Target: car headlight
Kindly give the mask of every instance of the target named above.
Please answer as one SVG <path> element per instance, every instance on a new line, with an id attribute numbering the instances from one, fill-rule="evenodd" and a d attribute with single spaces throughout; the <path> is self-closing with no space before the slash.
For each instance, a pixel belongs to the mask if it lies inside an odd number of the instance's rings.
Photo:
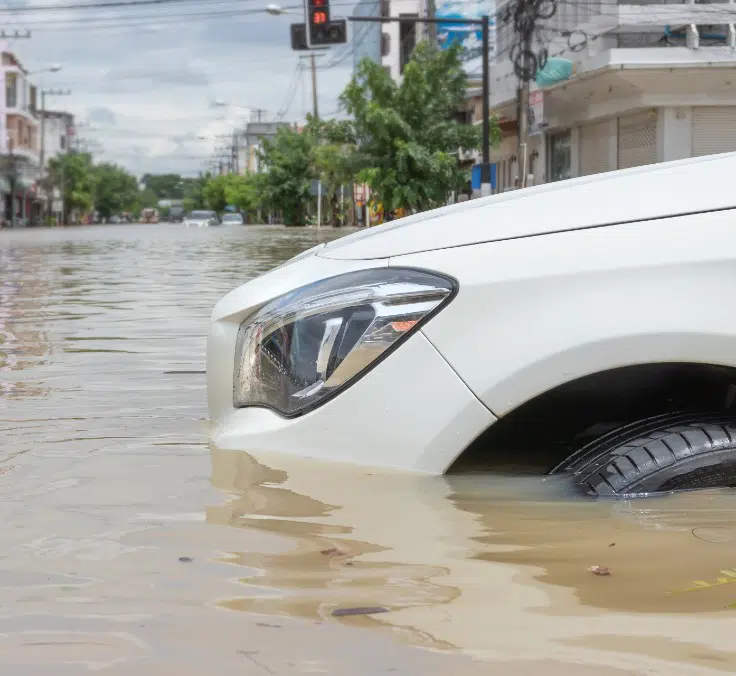
<path id="1" fill-rule="evenodd" d="M 357 380 L 415 331 L 454 296 L 457 286 L 454 280 L 432 273 L 412 269 L 380 268 L 344 274 L 317 282 L 288 293 L 268 303 L 241 324 L 236 345 L 234 384 L 234 407 L 258 406 L 270 408 L 287 417 L 300 415 L 321 404 Z"/>

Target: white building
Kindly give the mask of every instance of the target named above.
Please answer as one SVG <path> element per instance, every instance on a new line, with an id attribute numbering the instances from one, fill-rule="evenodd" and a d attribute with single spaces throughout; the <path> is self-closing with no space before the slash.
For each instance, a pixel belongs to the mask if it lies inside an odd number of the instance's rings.
<path id="1" fill-rule="evenodd" d="M 416 23 L 396 21 L 381 24 L 356 22 L 353 27 L 354 67 L 366 56 L 377 62 L 387 69 L 395 80 L 399 79 L 418 41 L 423 34 L 424 28 Z M 354 16 L 371 16 L 415 18 L 426 15 L 426 0 L 361 0 L 355 7 Z"/>
<path id="2" fill-rule="evenodd" d="M 3 195 L 0 216 L 7 222 L 11 222 L 15 213 L 15 220 L 19 223 L 26 219 L 31 219 L 40 213 L 40 203 L 36 196 L 37 180 L 39 176 L 39 124 L 36 117 L 37 99 L 36 88 L 28 81 L 27 72 L 7 45 L 3 43 L 2 48 L 2 79 L 5 85 L 0 95 L 0 152 L 2 159 L 0 182 L 0 191 Z"/>
<path id="3" fill-rule="evenodd" d="M 48 110 L 44 110 L 38 114 L 43 117 L 42 144 L 43 142 L 43 156 L 45 169 L 48 165 L 49 160 L 61 154 L 67 153 L 72 147 L 75 139 L 74 116 L 67 112 Z"/>
<path id="4" fill-rule="evenodd" d="M 684 3 L 593 0 L 585 3 L 559 3 L 556 16 L 544 23 L 554 38 L 549 46 L 549 55 L 569 59 L 574 67 L 570 78 L 539 90 L 536 115 L 542 122 L 540 131 L 530 139 L 530 185 L 652 163 L 736 150 L 736 2 Z M 503 134 L 501 146 L 491 151 L 497 177 L 496 192 L 513 187 L 518 175 L 517 148 L 517 81 L 507 54 L 513 37 L 510 26 L 500 24 L 497 32 L 499 58 L 491 70 L 491 111 L 500 118 Z M 474 118 L 479 119 L 480 100 L 476 99 Z"/>

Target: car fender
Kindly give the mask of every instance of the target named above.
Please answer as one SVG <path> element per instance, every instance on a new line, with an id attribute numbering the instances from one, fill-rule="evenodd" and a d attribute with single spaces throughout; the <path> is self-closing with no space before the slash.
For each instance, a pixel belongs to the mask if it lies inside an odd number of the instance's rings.
<path id="1" fill-rule="evenodd" d="M 690 362 L 736 366 L 736 315 L 727 304 L 736 286 L 736 242 L 733 210 L 514 239 L 392 258 L 389 264 L 419 267 L 448 274 L 460 281 L 458 296 L 421 330 L 476 395 L 498 417 L 547 390 L 580 377 L 618 367 L 647 363 Z"/>

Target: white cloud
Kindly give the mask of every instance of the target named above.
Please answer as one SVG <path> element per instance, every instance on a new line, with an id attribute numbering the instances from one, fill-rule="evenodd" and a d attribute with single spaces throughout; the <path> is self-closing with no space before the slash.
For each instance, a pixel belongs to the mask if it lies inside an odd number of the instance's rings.
<path id="1" fill-rule="evenodd" d="M 262 13 L 236 16 L 236 11 L 253 11 L 262 5 L 258 0 L 207 0 L 203 2 L 178 2 L 163 6 L 121 7 L 116 10 L 73 9 L 18 11 L 2 17 L 7 31 L 31 29 L 31 40 L 10 40 L 10 45 L 27 69 L 34 72 L 59 62 L 64 67 L 60 72 L 40 74 L 31 79 L 42 88 L 71 89 L 72 95 L 47 99 L 47 107 L 73 112 L 81 124 L 77 133 L 90 141 L 90 147 L 101 160 L 117 162 L 135 173 L 174 171 L 191 174 L 201 169 L 218 142 L 217 136 L 231 132 L 246 121 L 248 110 L 212 106 L 215 99 L 268 110 L 272 120 L 292 92 L 292 101 L 285 121 L 301 121 L 311 109 L 311 81 L 308 70 L 303 71 L 296 92 L 290 91 L 299 54 L 290 50 L 289 24 L 302 18 L 294 15 L 275 17 Z M 327 114 L 337 110 L 337 98 L 351 75 L 352 58 L 345 58 L 336 67 L 318 72 L 320 114 Z M 50 6 L 68 7 L 74 0 L 5 0 L 3 7 Z M 334 2 L 333 15 L 350 15 L 352 7 Z M 319 61 L 328 62 L 349 48 L 341 46 Z"/>

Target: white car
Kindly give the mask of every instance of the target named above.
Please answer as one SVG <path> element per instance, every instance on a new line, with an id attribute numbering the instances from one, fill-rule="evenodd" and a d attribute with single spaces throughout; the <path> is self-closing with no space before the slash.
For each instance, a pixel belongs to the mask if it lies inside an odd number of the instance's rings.
<path id="1" fill-rule="evenodd" d="M 316 247 L 231 292 L 213 308 L 207 358 L 208 398 L 214 444 L 222 448 L 277 453 L 434 474 L 466 468 L 567 474 L 587 493 L 596 496 L 636 495 L 685 489 L 736 485 L 736 312 L 731 306 L 736 285 L 736 154 L 725 154 L 591 176 L 497 195 L 415 215 Z"/>
<path id="2" fill-rule="evenodd" d="M 190 226 L 199 227 L 212 227 L 221 225 L 219 219 L 214 211 L 207 211 L 203 210 L 201 211 L 192 211 L 189 215 L 184 218 L 184 225 L 188 227 Z"/>
<path id="3" fill-rule="evenodd" d="M 244 225 L 244 220 L 242 215 L 238 213 L 228 213 L 223 216 L 222 221 L 222 225 Z"/>

